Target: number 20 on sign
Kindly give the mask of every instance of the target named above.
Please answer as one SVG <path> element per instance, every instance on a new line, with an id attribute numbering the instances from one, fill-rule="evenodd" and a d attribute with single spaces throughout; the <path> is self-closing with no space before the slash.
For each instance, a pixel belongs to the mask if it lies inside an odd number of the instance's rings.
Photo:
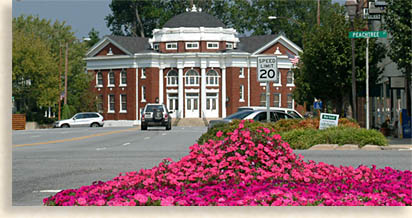
<path id="1" fill-rule="evenodd" d="M 257 58 L 258 72 L 258 79 L 256 79 L 260 82 L 267 82 L 276 81 L 278 76 L 277 71 L 278 71 L 277 64 L 277 60 L 276 56 L 261 56 Z"/>

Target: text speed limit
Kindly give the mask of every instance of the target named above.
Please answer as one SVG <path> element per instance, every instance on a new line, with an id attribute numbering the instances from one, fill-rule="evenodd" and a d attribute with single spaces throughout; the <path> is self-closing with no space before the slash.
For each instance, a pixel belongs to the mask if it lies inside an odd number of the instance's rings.
<path id="1" fill-rule="evenodd" d="M 277 64 L 277 60 L 276 56 L 260 56 L 262 57 L 258 57 L 257 61 L 258 69 L 257 67 L 258 73 L 258 79 L 256 79 L 260 82 L 275 81 L 279 78 L 277 78 L 278 75 L 277 70 L 278 72 Z"/>

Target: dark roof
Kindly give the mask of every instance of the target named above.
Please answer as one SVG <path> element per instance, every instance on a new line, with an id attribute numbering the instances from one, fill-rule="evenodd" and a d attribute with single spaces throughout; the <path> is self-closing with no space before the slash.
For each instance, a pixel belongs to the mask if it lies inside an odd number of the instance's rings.
<path id="1" fill-rule="evenodd" d="M 143 52 L 151 50 L 150 48 L 150 44 L 148 42 L 148 38 L 135 37 L 125 36 L 118 36 L 108 35 L 107 37 L 119 44 L 121 46 L 128 51 L 133 54 L 136 53 L 143 53 Z"/>
<path id="2" fill-rule="evenodd" d="M 240 41 L 237 49 L 242 51 L 246 51 L 247 52 L 252 53 L 261 48 L 265 45 L 278 37 L 280 35 L 263 35 L 261 36 L 256 36 L 244 37 L 240 37 L 239 40 Z"/>
<path id="3" fill-rule="evenodd" d="M 186 27 L 221 27 L 225 28 L 225 25 L 219 20 L 213 16 L 203 12 L 186 12 L 175 16 L 166 22 L 164 26 L 163 27 L 171 28 Z"/>

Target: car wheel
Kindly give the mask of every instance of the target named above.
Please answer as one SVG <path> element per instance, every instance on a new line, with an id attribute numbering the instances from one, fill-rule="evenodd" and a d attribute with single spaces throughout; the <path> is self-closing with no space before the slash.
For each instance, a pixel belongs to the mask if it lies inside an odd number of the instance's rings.
<path id="1" fill-rule="evenodd" d="M 166 127 L 166 130 L 171 130 L 171 123 L 168 123 Z"/>
<path id="2" fill-rule="evenodd" d="M 147 125 L 143 124 L 142 123 L 141 130 L 147 130 Z"/>
<path id="3" fill-rule="evenodd" d="M 98 127 L 101 126 L 97 123 L 93 123 L 92 122 L 91 127 Z"/>
<path id="4" fill-rule="evenodd" d="M 60 127 L 63 128 L 69 128 L 71 127 L 67 124 L 64 124 Z"/>

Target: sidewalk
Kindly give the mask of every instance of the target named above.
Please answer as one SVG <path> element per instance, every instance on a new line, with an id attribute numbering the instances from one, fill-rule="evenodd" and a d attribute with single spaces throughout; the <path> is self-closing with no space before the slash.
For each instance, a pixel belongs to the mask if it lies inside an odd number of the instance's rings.
<path id="1" fill-rule="evenodd" d="M 383 150 L 392 150 L 407 149 L 412 150 L 412 138 L 401 138 L 387 137 L 388 141 L 388 146 L 384 147 L 383 146 Z"/>

